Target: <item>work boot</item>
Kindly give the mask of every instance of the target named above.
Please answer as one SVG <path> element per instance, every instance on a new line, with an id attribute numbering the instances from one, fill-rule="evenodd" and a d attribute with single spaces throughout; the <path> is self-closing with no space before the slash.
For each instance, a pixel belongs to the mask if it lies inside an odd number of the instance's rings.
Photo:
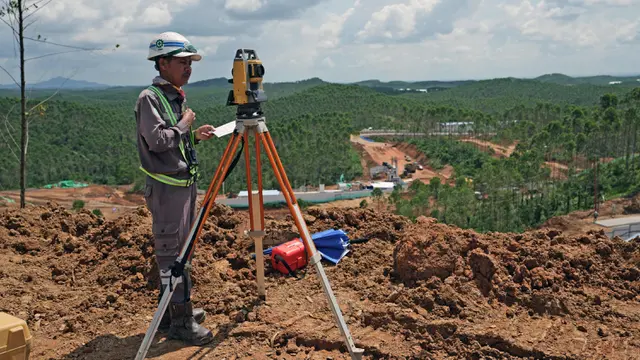
<path id="1" fill-rule="evenodd" d="M 171 321 L 170 320 L 170 304 L 166 310 L 162 318 L 158 330 L 165 331 L 169 330 Z M 206 312 L 201 308 L 194 308 L 193 311 L 193 316 L 196 322 L 200 325 L 206 318 Z M 162 297 L 164 288 L 164 287 L 162 287 L 158 299 L 158 305 Z"/>
<path id="2" fill-rule="evenodd" d="M 159 330 L 165 331 L 169 330 L 171 322 L 170 317 L 170 311 L 169 306 L 164 314 L 163 318 L 162 318 L 159 326 Z M 206 318 L 206 312 L 201 308 L 194 308 L 193 311 L 193 316 L 195 321 L 199 324 L 203 323 Z"/>
<path id="3" fill-rule="evenodd" d="M 211 331 L 199 325 L 195 320 L 191 301 L 187 301 L 186 303 L 170 303 L 170 327 L 168 337 L 171 339 L 181 340 L 191 345 L 203 345 L 213 341 L 213 336 Z"/>

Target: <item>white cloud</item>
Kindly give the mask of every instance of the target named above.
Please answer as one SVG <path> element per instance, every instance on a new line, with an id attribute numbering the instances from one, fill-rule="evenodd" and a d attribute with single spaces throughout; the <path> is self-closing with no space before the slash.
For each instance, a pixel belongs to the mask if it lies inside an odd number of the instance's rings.
<path id="1" fill-rule="evenodd" d="M 261 8 L 264 4 L 262 0 L 226 0 L 224 8 L 227 10 L 238 11 L 242 11 L 246 9 L 250 12 L 253 12 Z"/>
<path id="2" fill-rule="evenodd" d="M 640 1 L 636 0 L 573 0 L 570 2 L 579 4 L 583 3 L 586 5 L 605 4 L 603 5 L 614 6 L 625 6 L 636 5 L 640 4 Z"/>
<path id="3" fill-rule="evenodd" d="M 599 48 L 603 50 L 615 46 L 620 39 L 629 39 L 638 22 L 637 17 L 629 16 L 619 8 L 610 8 L 606 10 L 600 7 L 596 9 L 589 6 L 602 4 L 607 5 L 623 5 L 640 11 L 640 6 L 634 4 L 634 0 L 619 0 L 615 1 L 597 0 L 584 1 L 568 0 L 563 4 L 541 1 L 537 2 L 526 0 L 516 5 L 509 4 L 499 6 L 507 16 L 505 23 L 510 31 L 517 31 L 527 41 L 537 42 L 547 46 L 561 45 L 567 48 L 577 49 L 584 48 Z"/>
<path id="4" fill-rule="evenodd" d="M 432 12 L 433 8 L 442 0 L 412 0 L 407 3 L 403 3 L 388 5 L 373 14 L 362 30 L 357 33 L 357 37 L 361 39 L 380 37 L 388 39 L 405 38 L 414 33 L 416 29 L 416 22 L 421 16 L 425 16 Z"/>
<path id="5" fill-rule="evenodd" d="M 386 5 L 372 13 L 364 25 L 355 35 L 355 40 L 359 42 L 385 42 L 389 43 L 422 41 L 438 34 L 446 34 L 454 30 L 453 26 L 456 20 L 473 13 L 480 0 L 406 0 Z M 370 13 L 369 8 L 363 12 Z"/>
<path id="6" fill-rule="evenodd" d="M 257 50 L 266 67 L 266 81 L 289 81 L 314 77 L 343 82 L 375 78 L 391 80 L 486 78 L 508 76 L 531 77 L 546 73 L 589 74 L 640 72 L 636 66 L 640 61 L 640 0 L 221 0 L 55 0 L 37 13 L 37 22 L 28 29 L 29 36 L 41 34 L 53 42 L 108 50 L 90 53 L 79 52 L 42 58 L 28 63 L 28 81 L 37 81 L 79 70 L 77 78 L 117 85 L 146 84 L 155 74 L 152 64 L 146 60 L 148 45 L 154 35 L 163 31 L 177 31 L 188 37 L 205 55 L 204 60 L 194 65 L 193 81 L 220 76 L 229 77 L 232 57 L 237 48 L 248 47 Z M 5 26 L 0 26 L 0 47 L 10 50 L 0 54 L 0 63 L 17 76 L 17 63 L 10 33 Z M 55 46 L 29 41 L 26 45 L 29 58 L 66 49 Z M 10 78 L 0 71 L 0 83 L 10 83 Z M 111 51 L 114 44 L 120 44 L 119 50 Z"/>
<path id="7" fill-rule="evenodd" d="M 322 60 L 322 64 L 330 68 L 334 68 L 335 66 L 335 64 L 331 58 L 332 57 L 327 57 Z"/>
<path id="8" fill-rule="evenodd" d="M 172 20 L 172 15 L 169 8 L 169 5 L 165 3 L 157 3 L 159 4 L 154 4 L 145 9 L 142 13 L 138 18 L 139 22 L 144 25 L 155 26 L 161 26 L 171 22 Z"/>

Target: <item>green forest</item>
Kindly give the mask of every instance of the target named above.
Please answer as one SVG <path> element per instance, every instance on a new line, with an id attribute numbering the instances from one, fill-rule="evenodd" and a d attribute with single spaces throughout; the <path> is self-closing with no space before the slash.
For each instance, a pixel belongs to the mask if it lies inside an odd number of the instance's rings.
<path id="1" fill-rule="evenodd" d="M 407 140 L 429 158 L 429 165 L 437 169 L 448 163 L 455 169 L 455 186 L 445 186 L 437 177 L 428 184 L 412 183 L 406 200 L 397 193 L 391 197 L 399 213 L 413 218 L 427 214 L 445 222 L 484 231 L 522 231 L 539 225 L 551 217 L 582 209 L 591 209 L 604 199 L 634 194 L 640 190 L 640 160 L 637 156 L 637 140 L 640 123 L 640 88 L 636 88 L 620 95 L 605 94 L 600 97 L 598 105 L 592 107 L 571 106 L 563 107 L 547 103 L 530 107 L 519 105 L 505 112 L 501 119 L 518 119 L 497 124 L 476 123 L 470 134 L 479 139 L 507 145 L 517 143 L 514 153 L 507 158 L 497 158 L 475 145 L 458 141 L 451 137 L 437 137 Z"/>
<path id="2" fill-rule="evenodd" d="M 574 210 L 594 207 L 594 165 L 598 163 L 598 193 L 608 198 L 633 193 L 640 185 L 639 160 L 635 157 L 640 109 L 640 90 L 631 83 L 613 86 L 603 84 L 603 76 L 582 80 L 555 75 L 533 79 L 497 79 L 481 81 L 402 83 L 365 82 L 358 84 L 328 83 L 316 78 L 297 82 L 264 84 L 269 100 L 263 106 L 269 128 L 292 185 L 296 188 L 304 185 L 335 184 L 342 175 L 348 181 L 361 177 L 364 172 L 358 154 L 349 141 L 349 136 L 369 127 L 431 132 L 446 122 L 470 122 L 471 136 L 501 144 L 519 143 L 510 158 L 499 159 L 471 144 L 457 141 L 455 135 L 407 139 L 427 156 L 433 169 L 449 164 L 455 168 L 453 183 L 448 186 L 435 180 L 428 184 L 413 183 L 409 188 L 410 201 L 396 193 L 392 198 L 397 212 L 412 217 L 424 214 L 434 216 L 444 222 L 485 231 L 520 231 L 539 224 L 549 217 Z M 30 134 L 28 146 L 27 183 L 30 189 L 66 179 L 108 185 L 140 183 L 145 179 L 139 169 L 133 109 L 140 87 L 117 87 L 100 90 L 62 91 L 43 105 L 33 108 L 29 115 Z M 13 91 L 3 90 L 0 94 L 0 105 L 7 115 L 0 140 L 1 190 L 17 189 L 19 182 L 19 99 Z M 198 116 L 196 126 L 207 123 L 218 126 L 233 120 L 235 108 L 224 105 L 229 87 L 221 78 L 191 84 L 186 87 L 188 102 Z M 198 185 L 202 190 L 208 186 L 229 138 L 223 136 L 197 146 L 202 176 Z M 245 189 L 244 162 L 242 158 L 225 183 L 227 193 Z M 264 188 L 279 188 L 263 150 Z M 28 110 L 52 94 L 51 90 L 33 90 L 29 101 Z M 437 91 L 410 93 L 395 90 L 400 86 L 412 87 L 429 86 L 438 87 Z M 556 162 L 553 172 L 544 162 Z"/>

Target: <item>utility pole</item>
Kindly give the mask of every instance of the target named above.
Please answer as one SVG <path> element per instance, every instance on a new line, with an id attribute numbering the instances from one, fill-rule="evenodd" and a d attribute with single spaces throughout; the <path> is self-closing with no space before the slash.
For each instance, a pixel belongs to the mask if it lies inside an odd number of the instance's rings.
<path id="1" fill-rule="evenodd" d="M 28 123 L 26 117 L 26 110 L 25 87 L 26 82 L 25 77 L 24 43 L 24 21 L 22 0 L 17 0 L 18 14 L 18 22 L 20 62 L 20 77 L 21 99 L 21 133 L 20 178 L 20 208 L 25 208 L 26 204 L 25 195 L 26 187 L 27 183 L 26 178 L 26 160 L 28 131 Z"/>

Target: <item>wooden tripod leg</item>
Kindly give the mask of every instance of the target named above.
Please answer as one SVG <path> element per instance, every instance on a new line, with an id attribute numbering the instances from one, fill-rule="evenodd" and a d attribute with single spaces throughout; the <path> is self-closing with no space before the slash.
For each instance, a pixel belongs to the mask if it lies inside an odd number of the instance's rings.
<path id="1" fill-rule="evenodd" d="M 254 219 L 254 224 L 257 228 L 254 235 L 256 254 L 256 268 L 258 293 L 262 300 L 266 300 L 266 295 L 264 273 L 263 239 L 266 234 L 265 231 L 263 194 L 262 173 L 261 166 L 259 133 L 253 130 L 255 140 L 256 162 L 256 166 L 258 193 L 254 196 L 254 208 L 252 211 L 252 216 Z M 256 202 L 259 206 L 255 206 Z"/>
<path id="2" fill-rule="evenodd" d="M 252 190 L 249 135 L 256 135 L 256 145 L 258 145 L 255 128 L 251 127 L 246 129 L 244 136 L 245 158 L 246 176 L 248 197 L 250 221 L 250 231 L 249 236 L 254 239 L 254 245 L 256 257 L 256 274 L 258 295 L 260 299 L 266 300 L 264 272 L 263 238 L 265 234 L 264 229 L 262 186 L 262 179 L 260 166 L 259 147 L 256 148 L 256 166 L 258 181 L 258 193 L 254 194 Z"/>
<path id="3" fill-rule="evenodd" d="M 314 266 L 321 281 L 322 286 L 339 329 L 345 341 L 348 350 L 352 359 L 357 360 L 362 358 L 364 350 L 356 347 L 342 314 L 341 310 L 331 288 L 330 284 L 320 260 L 322 256 L 317 251 L 313 242 L 290 184 L 278 155 L 274 144 L 268 131 L 262 133 L 262 140 L 264 144 L 267 155 L 273 168 L 274 173 L 284 194 L 285 199 L 301 236 L 310 259 L 309 263 Z"/>

